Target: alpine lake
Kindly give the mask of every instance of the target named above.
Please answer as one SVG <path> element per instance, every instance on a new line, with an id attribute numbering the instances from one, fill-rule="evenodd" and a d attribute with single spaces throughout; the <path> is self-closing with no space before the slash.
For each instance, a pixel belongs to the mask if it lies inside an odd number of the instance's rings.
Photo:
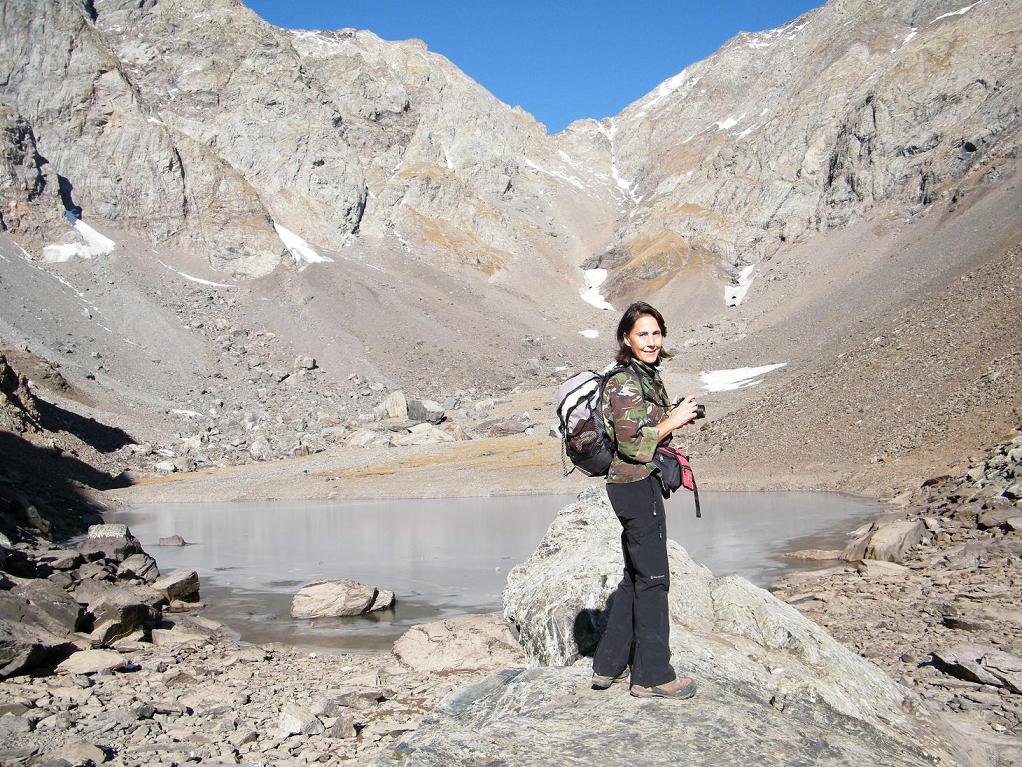
<path id="1" fill-rule="evenodd" d="M 201 577 L 202 615 L 223 623 L 242 640 L 259 643 L 278 642 L 307 649 L 375 652 L 388 649 L 410 626 L 462 614 L 501 611 L 501 593 L 509 570 L 532 554 L 558 510 L 576 499 L 570 495 L 367 501 L 280 501 L 148 505 L 108 514 L 106 521 L 127 524 L 165 573 L 181 568 L 196 570 Z M 738 574 L 763 587 L 790 569 L 821 566 L 784 558 L 784 554 L 802 548 L 843 548 L 850 531 L 875 517 L 881 508 L 875 501 L 834 493 L 804 492 L 702 492 L 702 518 L 696 518 L 691 494 L 676 495 L 667 501 L 668 535 L 717 575 Z M 351 578 L 396 593 L 395 607 L 356 617 L 303 620 L 290 618 L 290 600 L 302 585 L 313 580 Z M 188 544 L 182 547 L 157 546 L 159 538 L 180 535 Z"/>

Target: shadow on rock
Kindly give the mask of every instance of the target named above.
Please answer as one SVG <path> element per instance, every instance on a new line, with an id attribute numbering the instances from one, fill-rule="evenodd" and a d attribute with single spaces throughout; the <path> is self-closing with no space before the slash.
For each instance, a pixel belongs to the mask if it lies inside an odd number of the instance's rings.
<path id="1" fill-rule="evenodd" d="M 82 461 L 57 449 L 38 446 L 11 432 L 0 432 L 0 454 L 4 457 L 0 469 L 0 531 L 14 540 L 27 540 L 38 536 L 58 540 L 82 533 L 90 525 L 101 521 L 100 507 L 89 499 L 84 491 L 85 487 L 103 490 L 128 486 L 128 482 L 122 478 L 114 478 Z"/>
<path id="2" fill-rule="evenodd" d="M 41 399 L 37 399 L 36 406 L 40 414 L 42 427 L 49 432 L 66 431 L 102 453 L 110 453 L 136 441 L 132 436 L 119 428 L 109 426 L 91 418 L 85 417 Z"/>
<path id="3" fill-rule="evenodd" d="M 573 637 L 578 651 L 578 655 L 584 657 L 594 657 L 598 644 L 606 629 L 615 595 L 611 594 L 607 601 L 604 609 L 589 608 L 578 611 L 573 626 Z"/>

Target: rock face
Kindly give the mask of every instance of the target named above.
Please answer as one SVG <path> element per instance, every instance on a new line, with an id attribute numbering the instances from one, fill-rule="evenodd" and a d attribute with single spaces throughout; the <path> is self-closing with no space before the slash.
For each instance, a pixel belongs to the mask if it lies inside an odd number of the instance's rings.
<path id="1" fill-rule="evenodd" d="M 496 671 L 511 668 L 519 668 L 525 666 L 525 656 L 505 621 L 499 615 L 466 615 L 413 627 L 394 643 L 394 653 L 402 663 L 418 672 L 445 673 L 457 671 Z"/>
<path id="2" fill-rule="evenodd" d="M 337 252 L 355 239 L 369 252 L 412 253 L 436 267 L 510 274 L 523 287 L 539 260 L 562 282 L 560 242 L 569 241 L 573 268 L 589 255 L 589 266 L 610 269 L 609 294 L 642 287 L 648 295 L 691 273 L 723 303 L 723 285 L 744 264 L 754 264 L 808 232 L 845 225 L 876 205 L 926 206 L 1018 148 L 1019 56 L 997 33 L 1011 24 L 1012 2 L 989 0 L 964 11 L 944 0 L 832 2 L 774 30 L 737 36 L 710 58 L 681 71 L 612 119 L 579 121 L 553 138 L 529 115 L 503 104 L 419 41 L 386 42 L 366 31 L 308 32 L 273 28 L 236 2 L 185 0 L 174 5 L 97 0 L 84 8 L 51 1 L 31 10 L 13 3 L 6 13 L 0 67 L 8 108 L 4 173 L 17 205 L 6 215 L 21 228 L 36 199 L 85 210 L 163 241 L 198 246 L 216 268 L 242 275 L 264 275 L 286 261 L 326 263 L 305 240 Z"/>
<path id="3" fill-rule="evenodd" d="M 563 669 L 591 647 L 596 616 L 620 577 L 619 525 L 602 488 L 592 488 L 560 512 L 532 557 L 510 573 L 504 597 L 505 615 L 518 626 L 529 660 L 558 667 L 500 674 L 449 698 L 429 724 L 403 742 L 404 765 L 440 765 L 498 757 L 516 765 L 556 763 L 559 754 L 574 753 L 583 764 L 597 758 L 612 763 L 631 761 L 652 764 L 845 764 L 851 761 L 906 765 L 930 764 L 936 758 L 964 766 L 972 758 L 937 732 L 925 714 L 913 714 L 906 693 L 875 667 L 838 644 L 824 630 L 766 592 L 737 577 L 716 578 L 670 541 L 672 650 L 675 668 L 700 680 L 700 694 L 684 704 L 634 701 L 622 685 L 602 694 L 588 690 L 589 663 L 582 662 Z"/>
<path id="4" fill-rule="evenodd" d="M 707 270 L 706 258 L 736 272 L 795 240 L 820 229 L 844 226 L 876 206 L 922 207 L 987 173 L 983 161 L 1013 153 L 1019 139 L 1013 108 L 1020 96 L 1018 51 L 1006 55 L 994 41 L 1001 24 L 1016 25 L 1010 1 L 974 5 L 929 1 L 896 4 L 857 0 L 828 3 L 777 29 L 736 36 L 711 57 L 686 68 L 609 120 L 574 122 L 560 138 L 581 151 L 586 163 L 620 179 L 624 204 L 633 210 L 603 254 L 588 264 L 612 270 L 604 292 L 612 296 L 650 286 L 680 269 Z M 1007 87 L 989 86 L 991 74 Z M 1012 70 L 1011 86 L 999 77 Z M 942 66 L 929 68 L 934 58 L 942 58 Z"/>

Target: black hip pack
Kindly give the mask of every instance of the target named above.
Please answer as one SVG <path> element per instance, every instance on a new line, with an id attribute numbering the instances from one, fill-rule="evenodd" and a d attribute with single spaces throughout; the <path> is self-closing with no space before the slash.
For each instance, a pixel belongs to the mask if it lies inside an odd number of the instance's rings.
<path id="1" fill-rule="evenodd" d="M 694 496 L 695 509 L 697 518 L 701 517 L 701 509 L 698 490 L 693 471 L 686 455 L 680 448 L 669 446 L 659 446 L 656 451 L 653 460 L 659 470 L 659 478 L 664 497 L 668 498 L 672 492 L 683 487 L 693 492 Z"/>

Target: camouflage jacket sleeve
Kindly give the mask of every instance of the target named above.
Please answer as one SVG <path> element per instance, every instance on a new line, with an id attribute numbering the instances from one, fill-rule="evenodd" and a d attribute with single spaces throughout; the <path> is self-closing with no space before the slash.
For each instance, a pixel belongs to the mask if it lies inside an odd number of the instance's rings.
<path id="1" fill-rule="evenodd" d="M 644 398 L 638 381 L 628 374 L 621 372 L 611 377 L 606 384 L 603 400 L 603 411 L 608 433 L 613 435 L 617 442 L 617 452 L 623 458 L 629 461 L 642 464 L 652 461 L 659 442 L 659 436 L 655 425 L 649 425 L 649 411 L 648 404 Z"/>

